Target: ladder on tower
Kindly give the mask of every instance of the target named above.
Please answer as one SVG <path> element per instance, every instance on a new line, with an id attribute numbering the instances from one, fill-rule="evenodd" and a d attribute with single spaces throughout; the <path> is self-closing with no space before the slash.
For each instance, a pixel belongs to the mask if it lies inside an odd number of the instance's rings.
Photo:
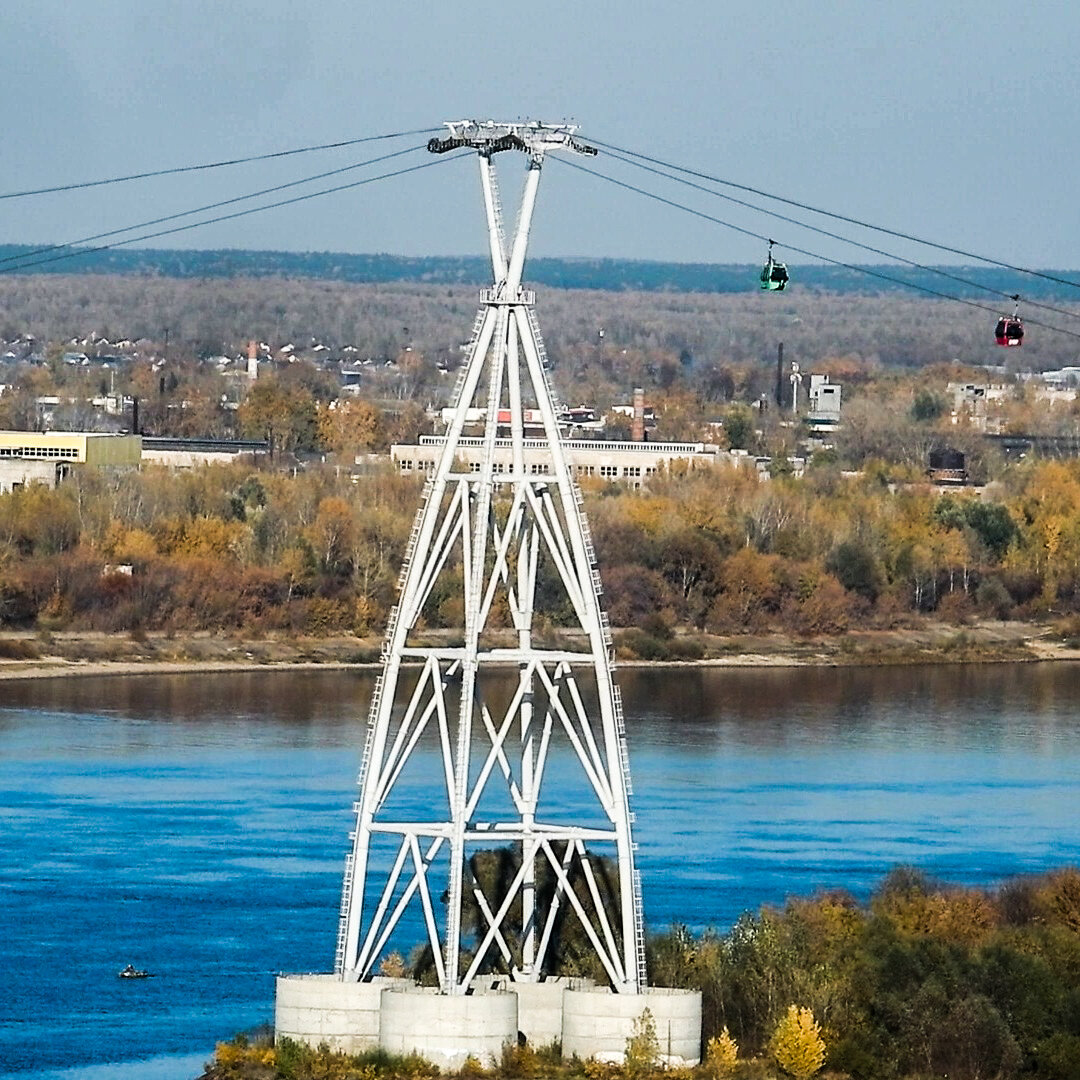
<path id="1" fill-rule="evenodd" d="M 342 975 L 346 948 L 347 920 L 352 894 L 354 859 L 352 852 L 346 854 L 341 901 L 339 913 L 339 921 L 334 970 L 336 975 Z"/>
<path id="2" fill-rule="evenodd" d="M 455 384 L 450 396 L 451 404 L 456 411 L 459 407 L 470 365 L 467 360 L 459 366 Z M 482 305 L 476 315 L 468 344 L 466 348 L 466 357 L 471 358 L 475 350 L 486 316 L 486 309 Z"/>
<path id="3" fill-rule="evenodd" d="M 549 362 L 534 307 L 529 306 L 525 308 L 532 335 L 537 349 L 546 389 L 556 415 L 561 416 L 565 410 L 553 386 L 549 376 Z"/>
<path id="4" fill-rule="evenodd" d="M 642 885 L 640 872 L 635 868 L 633 872 L 633 898 L 634 910 L 633 915 L 638 946 L 637 953 L 637 971 L 638 991 L 644 990 L 647 985 L 647 966 L 645 948 L 643 905 Z"/>
<path id="5" fill-rule="evenodd" d="M 491 175 L 491 192 L 490 190 L 492 212 L 496 228 L 498 240 L 501 248 L 505 251 L 505 235 L 502 210 L 498 183 L 495 181 L 494 172 Z"/>
<path id="6" fill-rule="evenodd" d="M 621 690 L 619 686 L 612 684 L 614 715 L 617 743 L 624 789 L 627 796 L 632 794 L 632 782 L 630 768 Z"/>

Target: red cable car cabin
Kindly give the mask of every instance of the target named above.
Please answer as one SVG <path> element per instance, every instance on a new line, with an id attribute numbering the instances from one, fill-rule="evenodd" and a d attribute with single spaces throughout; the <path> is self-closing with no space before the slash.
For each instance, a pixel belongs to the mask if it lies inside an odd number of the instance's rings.
<path id="1" fill-rule="evenodd" d="M 1015 315 L 1011 317 L 1002 316 L 995 327 L 995 335 L 996 345 L 1010 347 L 1022 346 L 1024 332 L 1022 320 Z"/>

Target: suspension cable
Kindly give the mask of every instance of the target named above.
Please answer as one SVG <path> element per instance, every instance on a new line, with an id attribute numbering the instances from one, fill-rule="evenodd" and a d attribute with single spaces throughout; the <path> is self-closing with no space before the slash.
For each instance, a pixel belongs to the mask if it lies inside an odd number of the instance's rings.
<path id="1" fill-rule="evenodd" d="M 671 163 L 590 137 L 589 141 L 608 150 L 612 150 L 717 184 L 756 195 L 874 231 L 882 233 L 939 250 L 1059 284 L 1080 289 L 1080 282 L 1012 264 L 926 239 L 804 203 L 756 188 L 720 178 L 686 167 Z"/>
<path id="2" fill-rule="evenodd" d="M 740 206 L 886 258 L 892 259 L 919 270 L 939 276 L 1004 299 L 1013 300 L 1016 294 L 1003 291 L 951 272 L 942 268 L 930 266 L 844 236 L 709 188 L 690 180 L 625 156 L 618 151 L 610 152 L 608 156 L 613 159 Z M 1080 319 L 1080 313 L 1040 302 L 1024 297 L 1025 306 L 1040 309 L 1066 317 Z"/>
<path id="3" fill-rule="evenodd" d="M 790 244 L 775 242 L 783 248 L 854 272 L 861 273 L 939 298 L 956 302 L 999 316 L 1000 311 L 982 303 L 903 280 L 870 268 L 848 263 Z M 582 171 L 620 187 L 757 240 L 768 242 L 768 237 L 631 184 L 617 179 L 573 161 L 556 157 L 556 161 L 561 165 Z M 1080 332 L 1072 331 L 1033 319 L 1027 319 L 1027 323 L 1080 339 Z"/>
<path id="4" fill-rule="evenodd" d="M 457 159 L 464 155 L 455 155 L 426 161 L 420 164 L 403 168 L 360 180 L 270 203 L 166 229 L 131 237 L 95 247 L 65 251 L 37 261 L 15 267 L 0 267 L 0 274 L 20 272 L 30 267 L 109 250 L 137 242 L 175 234 L 208 225 L 240 218 L 264 211 L 298 203 L 342 191 L 357 188 L 374 182 L 415 172 Z"/>
<path id="5" fill-rule="evenodd" d="M 206 163 L 148 171 L 115 177 L 5 193 L 0 193 L 0 200 L 19 198 L 102 186 L 142 179 L 223 168 L 243 164 L 270 160 L 320 151 L 347 147 L 375 141 L 386 140 L 413 135 L 423 135 L 442 130 L 439 128 L 427 128 L 358 138 L 273 152 Z"/>
<path id="6" fill-rule="evenodd" d="M 102 232 L 74 240 L 0 258 L 0 268 L 9 263 L 17 263 L 13 270 L 38 264 L 24 261 L 38 256 L 157 225 L 288 189 L 392 159 L 423 149 L 422 145 L 412 147 L 339 168 L 224 200 L 142 222 L 134 225 Z"/>

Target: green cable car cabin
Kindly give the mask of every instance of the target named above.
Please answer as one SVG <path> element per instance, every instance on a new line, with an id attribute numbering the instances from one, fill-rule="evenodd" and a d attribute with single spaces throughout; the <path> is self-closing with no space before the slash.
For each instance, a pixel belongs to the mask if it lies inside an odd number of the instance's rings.
<path id="1" fill-rule="evenodd" d="M 773 241 L 770 239 L 767 260 L 760 274 L 760 287 L 765 290 L 776 291 L 784 290 L 789 280 L 789 275 L 784 262 L 774 261 L 772 253 Z"/>

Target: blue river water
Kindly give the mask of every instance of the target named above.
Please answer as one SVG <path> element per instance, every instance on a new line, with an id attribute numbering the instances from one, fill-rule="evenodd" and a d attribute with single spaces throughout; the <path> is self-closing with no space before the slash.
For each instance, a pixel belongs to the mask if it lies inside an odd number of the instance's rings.
<path id="1" fill-rule="evenodd" d="M 94 678 L 0 685 L 0 1076 L 57 1080 L 178 1080 L 198 1074 L 215 1041 L 272 1021 L 274 973 L 332 968 L 341 874 L 371 675 L 315 672 Z M 976 884 L 1080 861 L 1080 665 L 1035 664 L 889 669 L 658 669 L 621 671 L 634 781 L 633 803 L 648 925 L 728 926 L 743 912 L 822 888 L 843 887 L 864 898 L 897 863 L 914 864 L 950 882 Z M 128 962 L 155 973 L 150 980 L 124 981 L 115 975 Z"/>

